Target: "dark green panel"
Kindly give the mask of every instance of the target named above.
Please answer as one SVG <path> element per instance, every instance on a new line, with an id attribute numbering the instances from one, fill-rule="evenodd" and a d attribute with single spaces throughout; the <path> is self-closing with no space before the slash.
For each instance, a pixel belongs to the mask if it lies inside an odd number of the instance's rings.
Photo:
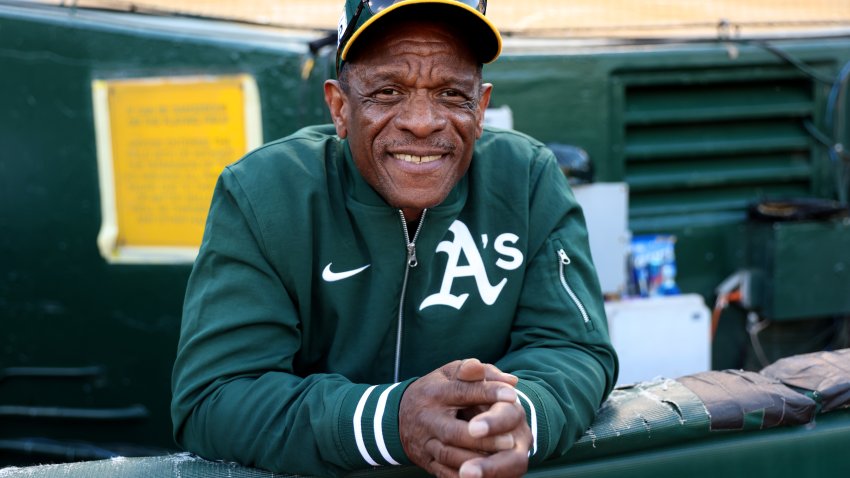
<path id="1" fill-rule="evenodd" d="M 544 142 L 552 142 L 577 145 L 586 150 L 594 162 L 598 178 L 607 175 L 606 168 L 617 167 L 607 161 L 609 142 L 607 135 L 609 121 L 609 100 L 606 86 L 610 65 L 592 56 L 538 55 L 512 54 L 508 51 L 493 64 L 485 67 L 485 80 L 494 84 L 491 106 L 508 105 L 512 109 L 515 129 L 529 134 Z"/>
<path id="2" fill-rule="evenodd" d="M 635 231 L 651 232 L 653 221 L 669 222 L 676 219 L 676 215 L 685 215 L 736 212 L 739 220 L 744 220 L 747 206 L 761 199 L 781 197 L 804 196 L 808 193 L 807 185 L 778 183 L 765 185 L 756 184 L 743 186 L 731 184 L 724 187 L 704 188 L 689 188 L 676 191 L 675 196 L 664 190 L 634 194 L 630 199 L 631 226 Z"/>
<path id="3" fill-rule="evenodd" d="M 781 222 L 752 225 L 751 264 L 758 280 L 755 286 L 759 308 L 766 319 L 779 320 L 817 318 L 833 316 L 850 315 L 850 221 L 827 221 L 823 222 Z"/>
<path id="4" fill-rule="evenodd" d="M 648 163 L 633 163 L 628 166 L 626 180 L 629 184 L 632 192 L 636 193 L 699 187 L 704 188 L 763 182 L 793 182 L 808 183 L 812 174 L 812 168 L 806 154 L 789 152 L 776 154 L 750 154 L 682 161 L 678 158 L 672 158 L 666 161 L 655 161 Z"/>
<path id="5" fill-rule="evenodd" d="M 184 290 L 191 266 L 108 265 L 100 255 L 96 243 L 101 220 L 91 83 L 95 79 L 182 75 L 247 73 L 255 77 L 260 91 L 264 138 L 270 140 L 325 118 L 321 87 L 325 71 L 318 67 L 306 81 L 302 80 L 302 66 L 309 56 L 306 41 L 316 36 L 295 35 L 203 21 L 118 14 L 29 5 L 18 8 L 0 5 L 0 145 L 0 310 L 0 434 L 0 464 L 19 459 L 8 450 L 25 446 L 56 447 L 58 455 L 40 460 L 102 456 L 105 450 L 72 443 L 84 441 L 129 450 L 130 455 L 174 447 L 170 429 L 170 373 L 176 347 Z"/>
<path id="6" fill-rule="evenodd" d="M 733 83 L 637 86 L 629 89 L 630 100 L 626 106 L 626 122 L 630 124 L 651 123 L 668 123 L 681 120 L 690 121 L 698 120 L 739 119 L 776 116 L 804 116 L 809 114 L 814 107 L 809 84 L 797 80 L 776 80 L 766 87 L 763 83 L 753 81 Z"/>
<path id="7" fill-rule="evenodd" d="M 629 160 L 649 161 L 659 158 L 704 155 L 754 153 L 805 149 L 809 147 L 811 141 L 800 122 L 780 119 L 728 123 L 682 123 L 650 128 L 634 127 L 627 130 L 625 154 Z"/>

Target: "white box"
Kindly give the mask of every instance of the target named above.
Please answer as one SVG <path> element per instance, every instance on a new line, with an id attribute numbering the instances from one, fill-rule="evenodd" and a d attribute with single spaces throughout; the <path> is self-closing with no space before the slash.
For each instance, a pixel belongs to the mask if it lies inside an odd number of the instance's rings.
<path id="1" fill-rule="evenodd" d="M 606 302 L 605 306 L 612 342 L 619 356 L 620 372 L 617 384 L 621 385 L 650 380 L 660 377 L 675 378 L 711 369 L 711 342 L 710 337 L 711 313 L 699 294 L 686 294 L 681 295 L 634 299 Z"/>
<path id="2" fill-rule="evenodd" d="M 584 185 L 577 185 L 572 188 L 577 201 L 582 207 L 587 225 L 591 253 L 603 293 L 607 294 L 620 295 L 626 292 L 627 263 L 630 246 L 631 234 L 628 230 L 628 185 L 624 183 L 592 183 Z"/>

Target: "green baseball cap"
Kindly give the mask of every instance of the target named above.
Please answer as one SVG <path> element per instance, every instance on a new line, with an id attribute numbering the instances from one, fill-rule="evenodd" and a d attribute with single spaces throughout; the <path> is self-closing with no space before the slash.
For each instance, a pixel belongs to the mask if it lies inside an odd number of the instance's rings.
<path id="1" fill-rule="evenodd" d="M 347 0 L 338 27 L 338 39 L 336 67 L 338 72 L 356 42 L 366 30 L 394 16 L 399 12 L 408 12 L 416 9 L 416 18 L 438 19 L 443 18 L 452 18 L 461 22 L 465 31 L 469 32 L 470 45 L 481 63 L 489 63 L 497 59 L 501 51 L 502 45 L 501 35 L 495 25 L 485 17 L 487 0 Z"/>

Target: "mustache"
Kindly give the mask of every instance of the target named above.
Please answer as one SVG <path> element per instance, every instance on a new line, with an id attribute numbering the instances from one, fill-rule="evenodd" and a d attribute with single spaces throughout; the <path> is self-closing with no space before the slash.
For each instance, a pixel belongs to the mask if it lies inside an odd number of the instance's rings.
<path id="1" fill-rule="evenodd" d="M 455 143 L 442 139 L 428 139 L 404 138 L 406 139 L 380 140 L 377 142 L 380 147 L 385 150 L 397 150 L 412 147 L 432 149 L 450 153 L 454 152 L 458 147 Z"/>

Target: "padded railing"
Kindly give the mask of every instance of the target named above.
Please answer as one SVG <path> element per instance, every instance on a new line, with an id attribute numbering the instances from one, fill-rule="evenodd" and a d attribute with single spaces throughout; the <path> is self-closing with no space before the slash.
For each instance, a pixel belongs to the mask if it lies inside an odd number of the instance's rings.
<path id="1" fill-rule="evenodd" d="M 783 359 L 757 373 L 741 371 L 711 371 L 673 379 L 661 379 L 618 388 L 601 407 L 593 424 L 566 455 L 530 470 L 528 476 L 539 478 L 558 477 L 638 477 L 657 478 L 665 476 L 710 477 L 850 477 L 850 460 L 846 457 L 850 444 L 850 348 L 840 351 L 809 354 Z M 144 478 L 181 477 L 279 478 L 287 476 L 229 463 L 208 461 L 189 454 L 125 458 L 0 470 L 0 478 Z M 422 470 L 409 467 L 360 471 L 351 476 L 426 476 Z"/>

